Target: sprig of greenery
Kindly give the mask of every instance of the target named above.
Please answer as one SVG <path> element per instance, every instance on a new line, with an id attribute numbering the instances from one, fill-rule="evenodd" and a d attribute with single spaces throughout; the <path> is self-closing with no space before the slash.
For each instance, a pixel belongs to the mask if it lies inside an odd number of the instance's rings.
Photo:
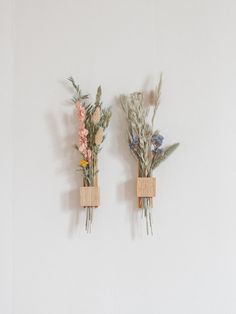
<path id="1" fill-rule="evenodd" d="M 75 104 L 78 100 L 83 100 L 88 99 L 89 95 L 88 94 L 82 95 L 82 92 L 79 85 L 75 83 L 75 79 L 74 81 L 73 77 L 69 77 L 68 80 L 72 85 L 75 90 L 75 94 L 72 98 L 72 100 Z"/>
<path id="2" fill-rule="evenodd" d="M 152 166 L 152 170 L 153 170 L 159 166 L 161 162 L 165 161 L 176 149 L 179 145 L 179 143 L 174 143 L 176 144 L 173 144 L 164 148 L 162 152 L 159 154 L 155 154 L 155 156 L 153 160 Z"/>

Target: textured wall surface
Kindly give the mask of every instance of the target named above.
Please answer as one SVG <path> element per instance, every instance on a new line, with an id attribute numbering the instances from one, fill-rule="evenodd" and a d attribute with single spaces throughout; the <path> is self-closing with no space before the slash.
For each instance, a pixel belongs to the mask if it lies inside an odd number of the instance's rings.
<path id="1" fill-rule="evenodd" d="M 0 274 L 0 314 L 9 314 L 217 314 L 236 314 L 235 290 L 236 286 L 235 206 L 236 152 L 235 144 L 236 80 L 235 1 L 227 0 L 109 0 L 11 0 L 0 0 L 0 24 L 1 46 L 0 54 L 1 110 L 1 145 Z M 146 237 L 140 216 L 135 209 L 135 187 L 136 165 L 128 150 L 122 113 L 117 106 L 117 98 L 120 94 L 154 86 L 158 79 L 163 71 L 162 103 L 159 109 L 157 126 L 165 137 L 166 145 L 178 140 L 182 146 L 156 171 L 158 192 L 153 212 L 154 237 Z M 87 235 L 84 230 L 85 213 L 79 209 L 79 178 L 75 170 L 78 160 L 72 146 L 77 138 L 73 108 L 69 103 L 71 92 L 64 79 L 71 75 L 76 78 L 84 91 L 94 95 L 98 85 L 102 84 L 104 105 L 113 105 L 113 116 L 107 138 L 100 156 L 100 181 L 102 206 L 96 210 L 92 235 Z"/>

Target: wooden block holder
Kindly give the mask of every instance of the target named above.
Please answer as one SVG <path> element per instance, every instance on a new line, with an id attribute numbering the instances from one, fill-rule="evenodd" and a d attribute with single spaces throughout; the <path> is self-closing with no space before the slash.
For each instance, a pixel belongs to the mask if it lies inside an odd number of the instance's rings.
<path id="1" fill-rule="evenodd" d="M 157 196 L 156 195 L 156 178 L 154 177 L 138 177 L 137 180 L 137 190 L 138 204 L 138 208 L 142 208 L 142 198 L 145 197 L 150 198 L 151 207 L 153 207 L 153 197 Z"/>
<path id="2" fill-rule="evenodd" d="M 98 207 L 100 204 L 100 190 L 98 186 L 82 186 L 84 187 L 80 187 L 80 203 L 81 207 Z"/>

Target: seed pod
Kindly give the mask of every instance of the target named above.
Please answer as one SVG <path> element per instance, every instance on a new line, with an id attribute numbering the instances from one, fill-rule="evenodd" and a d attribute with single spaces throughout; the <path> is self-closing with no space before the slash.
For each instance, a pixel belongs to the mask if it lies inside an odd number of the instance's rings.
<path id="1" fill-rule="evenodd" d="M 95 143 L 97 146 L 101 144 L 102 143 L 104 134 L 103 133 L 103 129 L 104 128 L 100 127 L 97 132 L 95 136 Z"/>
<path id="2" fill-rule="evenodd" d="M 151 90 L 149 94 L 149 101 L 150 105 L 154 105 L 155 103 L 155 94 L 153 90 Z"/>
<path id="3" fill-rule="evenodd" d="M 99 123 L 101 115 L 101 111 L 99 106 L 97 106 L 91 118 L 92 121 L 95 125 Z"/>

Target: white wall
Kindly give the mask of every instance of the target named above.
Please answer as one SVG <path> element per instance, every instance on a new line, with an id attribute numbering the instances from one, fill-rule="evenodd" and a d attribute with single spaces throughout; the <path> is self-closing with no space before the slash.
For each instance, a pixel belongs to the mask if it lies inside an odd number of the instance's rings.
<path id="1" fill-rule="evenodd" d="M 0 313 L 5 314 L 12 313 L 12 281 L 13 259 L 12 250 L 13 246 L 12 231 L 12 181 L 12 130 L 11 125 L 13 81 L 12 78 L 13 63 L 12 52 L 12 27 L 11 10 L 12 12 L 11 2 L 5 0 L 1 0 L 0 3 L 0 102 L 1 106 L 0 121 L 0 140 L 1 146 L 0 155 L 0 187 L 1 191 L 0 202 Z"/>
<path id="2" fill-rule="evenodd" d="M 236 287 L 235 210 L 235 130 L 236 96 L 235 87 L 236 63 L 235 20 L 236 4 L 234 0 L 123 0 L 117 1 L 99 0 L 59 0 L 0 0 L 1 66 L 1 185 L 0 237 L 0 314 L 7 314 L 158 314 L 236 314 L 235 291 Z M 182 144 L 178 150 L 157 172 L 158 194 L 153 212 L 155 236 L 146 238 L 134 205 L 135 164 L 128 151 L 122 114 L 117 108 L 116 97 L 121 93 L 154 86 L 162 70 L 164 82 L 158 125 L 167 143 L 178 141 Z M 102 191 L 102 207 L 96 210 L 92 236 L 84 232 L 85 213 L 79 210 L 79 179 L 74 170 L 78 161 L 72 146 L 76 138 L 72 106 L 68 105 L 71 94 L 63 79 L 73 74 L 85 92 L 94 94 L 97 85 L 102 83 L 104 104 L 113 104 L 113 117 L 107 140 L 100 156 L 100 183 Z"/>

